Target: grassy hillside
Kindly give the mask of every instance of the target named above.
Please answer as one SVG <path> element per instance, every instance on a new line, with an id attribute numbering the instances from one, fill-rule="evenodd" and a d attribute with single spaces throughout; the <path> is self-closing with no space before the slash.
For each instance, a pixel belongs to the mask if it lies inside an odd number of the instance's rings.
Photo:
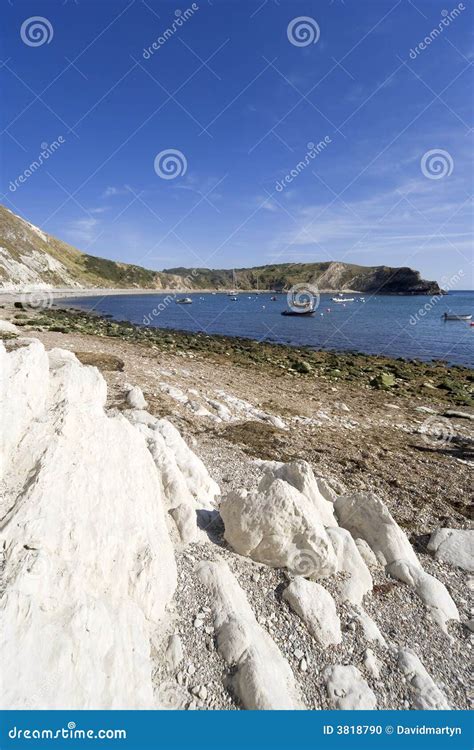
<path id="1" fill-rule="evenodd" d="M 320 290 L 352 290 L 366 292 L 375 292 L 383 294 L 434 294 L 440 291 L 437 283 L 433 281 L 425 281 L 421 279 L 419 272 L 409 268 L 393 268 L 385 266 L 369 267 L 331 261 L 333 262 L 278 264 L 231 270 L 193 269 L 180 268 L 166 269 L 164 273 L 174 274 L 191 278 L 195 287 L 199 289 L 211 288 L 228 289 L 234 286 L 244 289 L 272 289 L 284 291 L 299 283 L 316 284 Z"/>
<path id="2" fill-rule="evenodd" d="M 419 273 L 409 268 L 367 267 L 338 262 L 292 263 L 275 264 L 250 268 L 212 270 L 204 268 L 190 269 L 179 267 L 160 272 L 87 254 L 49 235 L 0 205 L 0 286 L 10 285 L 15 286 L 46 284 L 57 287 L 87 287 L 197 290 L 202 289 L 272 289 L 284 291 L 295 285 L 303 283 L 316 285 L 319 289 L 332 291 L 347 290 L 384 294 L 438 294 L 440 290 L 436 282 L 422 280 Z"/>

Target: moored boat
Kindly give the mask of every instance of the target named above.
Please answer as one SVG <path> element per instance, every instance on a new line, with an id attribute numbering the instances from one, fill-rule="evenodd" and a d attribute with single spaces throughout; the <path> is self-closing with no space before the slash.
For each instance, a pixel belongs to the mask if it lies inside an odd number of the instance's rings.
<path id="1" fill-rule="evenodd" d="M 445 312 L 442 316 L 444 320 L 449 321 L 470 321 L 472 318 L 472 314 L 459 314 L 449 313 Z"/>
<path id="2" fill-rule="evenodd" d="M 193 300 L 189 297 L 185 297 L 183 298 L 178 298 L 176 301 L 177 304 L 192 304 Z"/>
<path id="3" fill-rule="evenodd" d="M 288 309 L 281 312 L 281 315 L 286 316 L 300 316 L 298 317 L 306 316 L 310 316 L 314 315 L 315 310 L 311 307 L 307 307 L 309 308 L 305 310 L 303 308 L 302 310 Z"/>

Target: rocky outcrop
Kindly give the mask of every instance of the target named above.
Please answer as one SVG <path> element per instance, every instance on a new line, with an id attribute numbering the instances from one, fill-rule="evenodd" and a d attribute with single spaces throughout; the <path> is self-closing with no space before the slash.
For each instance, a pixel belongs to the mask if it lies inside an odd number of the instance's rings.
<path id="1" fill-rule="evenodd" d="M 469 572 L 474 572 L 474 530 L 469 530 L 442 528 L 435 531 L 431 536 L 428 545 L 428 550 L 432 552 L 435 558 L 461 568 Z"/>
<path id="2" fill-rule="evenodd" d="M 1 543 L 4 559 L 0 613 L 1 692 L 2 708 L 27 708 L 32 695 L 39 696 L 41 708 L 57 709 L 116 708 L 128 709 L 157 707 L 152 688 L 150 638 L 157 635 L 176 586 L 176 566 L 166 523 L 163 492 L 160 477 L 144 438 L 122 415 L 109 416 L 105 410 L 106 383 L 95 368 L 82 366 L 70 352 L 55 350 L 47 353 L 40 342 L 33 341 L 9 353 L 0 345 L 1 413 L 9 427 L 2 430 L 2 474 Z"/>
<path id="3" fill-rule="evenodd" d="M 214 627 L 216 633 L 218 648 L 226 663 L 236 667 L 233 685 L 244 706 L 249 709 L 274 709 L 283 710 L 303 708 L 297 693 L 293 675 L 289 665 L 273 641 L 259 625 L 243 591 L 225 563 L 202 562 L 198 568 L 199 576 L 209 591 L 213 609 Z"/>
<path id="4" fill-rule="evenodd" d="M 406 535 L 393 518 L 384 503 L 372 493 L 361 493 L 350 496 L 342 496 L 334 503 L 340 524 L 350 531 L 352 535 L 365 540 L 390 575 L 413 587 L 422 600 L 433 618 L 446 632 L 448 620 L 460 620 L 457 608 L 445 586 L 435 578 L 424 571 Z"/>
<path id="5" fill-rule="evenodd" d="M 412 708 L 423 710 L 448 710 L 450 707 L 443 693 L 434 682 L 417 656 L 411 651 L 407 649 L 400 649 L 398 656 L 398 663 L 401 670 L 405 676 L 412 690 Z"/>
<path id="6" fill-rule="evenodd" d="M 0 345 L 0 406 L 4 427 L 0 432 L 0 691 L 3 708 L 128 708 L 371 709 L 381 707 L 442 709 L 461 704 L 460 687 L 468 684 L 463 665 L 466 629 L 457 624 L 459 602 L 464 623 L 469 615 L 463 594 L 471 535 L 466 531 L 438 530 L 429 543 L 438 561 L 426 563 L 449 577 L 449 590 L 425 570 L 407 537 L 379 497 L 369 494 L 346 495 L 343 486 L 316 476 L 307 462 L 248 462 L 249 485 L 258 489 L 229 493 L 219 506 L 220 488 L 173 424 L 146 411 L 153 398 L 132 386 L 116 386 L 116 370 L 110 375 L 117 407 L 108 409 L 106 382 L 95 367 L 82 365 L 71 352 L 57 349 L 47 352 L 40 341 L 16 337 Z"/>
<path id="7" fill-rule="evenodd" d="M 357 668 L 351 665 L 335 665 L 326 669 L 324 674 L 330 705 L 332 709 L 349 710 L 372 710 L 376 708 L 377 703 L 375 695 L 366 682 Z"/>
<path id="8" fill-rule="evenodd" d="M 244 491 L 230 493 L 221 504 L 220 511 L 225 527 L 225 538 L 238 553 L 274 567 L 285 567 L 296 575 L 303 575 L 315 579 L 327 576 L 335 573 L 337 565 L 335 553 L 316 507 L 305 495 L 282 479 L 278 478 L 270 479 L 267 473 L 257 491 L 249 492 Z"/>
<path id="9" fill-rule="evenodd" d="M 299 576 L 293 580 L 283 593 L 283 597 L 288 603 L 290 607 L 303 621 L 312 635 L 324 646 L 341 643 L 342 637 L 340 623 L 333 597 L 319 584 Z"/>

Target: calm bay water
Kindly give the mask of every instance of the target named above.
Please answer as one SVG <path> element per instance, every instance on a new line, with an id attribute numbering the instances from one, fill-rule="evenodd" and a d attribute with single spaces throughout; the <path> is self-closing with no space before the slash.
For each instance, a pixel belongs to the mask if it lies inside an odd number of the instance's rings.
<path id="1" fill-rule="evenodd" d="M 160 294 L 113 295 L 104 297 L 89 297 L 69 298 L 66 305 L 110 315 L 115 319 L 164 328 L 251 338 L 260 341 L 310 347 L 317 349 L 353 351 L 422 360 L 443 359 L 450 363 L 474 367 L 474 327 L 468 322 L 445 322 L 441 317 L 445 311 L 461 314 L 474 314 L 474 291 L 458 291 L 432 302 L 428 296 L 365 296 L 365 302 L 357 301 L 343 305 L 332 302 L 330 294 L 322 294 L 319 307 L 313 317 L 283 317 L 280 312 L 286 308 L 286 295 L 277 295 L 276 301 L 271 301 L 271 293 L 239 293 L 237 301 L 233 301 L 225 294 L 194 293 L 187 295 L 193 300 L 193 304 L 183 305 L 177 304 L 174 295 Z"/>

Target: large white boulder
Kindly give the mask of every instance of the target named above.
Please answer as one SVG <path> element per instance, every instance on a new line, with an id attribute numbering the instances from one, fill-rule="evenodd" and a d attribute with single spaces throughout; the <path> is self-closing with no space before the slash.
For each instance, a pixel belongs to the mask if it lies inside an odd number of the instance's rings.
<path id="1" fill-rule="evenodd" d="M 474 572 L 474 530 L 451 529 L 447 528 L 440 528 L 431 535 L 428 545 L 428 549 L 434 554 L 435 559 L 457 566 L 469 572 Z"/>
<path id="2" fill-rule="evenodd" d="M 326 499 L 319 489 L 318 482 L 309 463 L 303 460 L 300 460 L 289 463 L 269 462 L 263 464 L 265 472 L 259 487 L 260 491 L 265 491 L 276 478 L 282 479 L 287 482 L 301 492 L 314 506 L 318 514 L 321 523 L 325 526 L 336 526 L 337 522 L 334 513 L 333 504 Z"/>
<path id="3" fill-rule="evenodd" d="M 332 544 L 322 523 L 317 509 L 311 500 L 283 479 L 275 479 L 269 484 L 265 481 L 260 489 L 251 492 L 241 491 L 231 493 L 221 502 L 220 511 L 225 527 L 225 538 L 237 553 L 274 567 L 287 567 L 293 574 L 315 579 L 333 574 L 337 568 L 337 560 Z"/>
<path id="4" fill-rule="evenodd" d="M 285 710 L 302 708 L 295 684 L 293 673 L 288 663 L 272 639 L 257 622 L 246 596 L 226 563 L 222 562 L 201 562 L 197 569 L 198 575 L 208 590 L 212 609 L 218 649 L 226 663 L 236 669 L 232 680 L 233 686 L 245 708 L 253 710 Z"/>
<path id="5" fill-rule="evenodd" d="M 405 676 L 412 691 L 412 708 L 423 710 L 449 710 L 450 707 L 445 696 L 435 683 L 429 674 L 416 654 L 408 649 L 400 649 L 398 656 L 398 663 L 401 670 Z"/>
<path id="6" fill-rule="evenodd" d="M 109 417 L 104 410 L 106 385 L 97 369 L 83 366 L 69 352 L 53 351 L 49 358 L 40 342 L 35 342 L 4 356 L 6 389 L 0 391 L 0 412 L 12 419 L 12 428 L 3 444 L 10 458 L 3 476 L 3 490 L 8 503 L 0 535 L 0 545 L 4 553 L 3 596 L 0 611 L 0 699 L 2 709 L 31 708 L 34 695 L 41 709 L 140 709 L 156 707 L 152 686 L 151 635 L 157 636 L 176 585 L 176 570 L 173 551 L 167 530 L 160 478 L 142 435 L 122 416 Z"/>
<path id="7" fill-rule="evenodd" d="M 343 710 L 371 710 L 376 708 L 377 701 L 375 695 L 366 682 L 357 668 L 351 665 L 335 665 L 326 668 L 323 675 L 326 682 L 328 697 L 331 708 Z"/>
<path id="8" fill-rule="evenodd" d="M 340 622 L 333 597 L 324 587 L 317 583 L 298 576 L 289 585 L 283 592 L 283 597 L 288 603 L 291 609 L 302 619 L 309 631 L 321 645 L 326 646 L 340 643 L 342 639 Z"/>
<path id="9" fill-rule="evenodd" d="M 362 538 L 367 542 L 378 558 L 384 565 L 389 564 L 397 560 L 406 560 L 413 565 L 419 565 L 416 555 L 406 535 L 398 525 L 381 499 L 372 493 L 358 493 L 353 495 L 340 496 L 335 503 L 335 509 L 340 525 L 348 530 L 354 538 Z"/>

